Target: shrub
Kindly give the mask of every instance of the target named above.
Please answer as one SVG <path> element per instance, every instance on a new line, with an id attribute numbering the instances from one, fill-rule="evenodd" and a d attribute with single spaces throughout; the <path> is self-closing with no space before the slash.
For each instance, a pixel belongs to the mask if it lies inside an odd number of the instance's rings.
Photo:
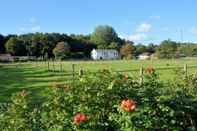
<path id="1" fill-rule="evenodd" d="M 24 91 L 12 96 L 12 101 L 9 106 L 0 111 L 0 125 L 1 129 L 8 130 L 55 130 L 59 131 L 68 130 L 86 130 L 103 131 L 108 130 L 112 131 L 119 130 L 125 131 L 126 130 L 195 130 L 197 127 L 197 97 L 196 93 L 197 79 L 196 75 L 189 76 L 184 80 L 177 79 L 175 82 L 165 83 L 161 82 L 158 78 L 158 75 L 152 67 L 149 67 L 145 76 L 144 83 L 140 84 L 130 76 L 126 74 L 113 73 L 107 70 L 103 70 L 97 73 L 89 75 L 81 76 L 72 83 L 66 85 L 64 84 L 53 84 L 47 97 L 39 104 L 32 102 L 29 94 Z"/>

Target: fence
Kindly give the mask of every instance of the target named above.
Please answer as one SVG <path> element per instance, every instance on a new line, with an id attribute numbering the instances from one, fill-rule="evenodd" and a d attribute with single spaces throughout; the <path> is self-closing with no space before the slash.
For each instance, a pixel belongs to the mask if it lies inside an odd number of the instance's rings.
<path id="1" fill-rule="evenodd" d="M 58 76 L 57 82 L 59 82 L 59 78 L 61 79 L 62 77 L 63 81 L 64 82 L 71 82 L 75 81 L 77 76 L 81 76 L 85 74 L 91 73 L 95 73 L 98 71 L 94 71 L 86 70 L 82 67 L 80 67 L 77 63 L 68 65 L 61 62 L 62 61 L 57 62 L 51 61 L 46 61 L 44 62 L 37 62 L 29 63 L 31 65 L 32 71 L 40 69 L 43 71 L 48 73 L 48 72 L 54 76 L 58 75 L 62 75 L 59 77 Z M 187 78 L 191 70 L 191 69 L 197 69 L 197 65 L 191 65 L 185 64 L 181 66 L 176 66 L 164 67 L 154 68 L 157 72 L 160 71 L 164 71 L 165 74 L 167 70 L 181 69 L 183 72 L 184 77 Z M 130 72 L 131 73 L 135 72 L 136 73 L 137 81 L 138 79 L 140 83 L 143 84 L 144 80 L 144 78 L 145 66 L 142 66 L 137 69 L 119 70 L 112 70 L 113 72 L 126 73 Z M 13 65 L 9 63 L 7 66 L 14 66 L 14 68 L 23 68 L 23 65 L 27 65 L 28 63 L 17 63 L 19 64 L 14 63 Z M 7 105 L 0 105 L 0 108 L 2 108 Z M 70 69 L 66 70 L 65 70 L 65 67 Z M 0 67 L 2 66 L 4 65 L 0 65 Z M 30 67 L 28 66 L 27 66 L 28 68 Z M 94 64 L 93 66 L 95 66 Z M 19 69 L 18 71 L 20 71 Z M 50 78 L 50 75 L 49 76 Z"/>
<path id="2" fill-rule="evenodd" d="M 84 75 L 85 74 L 91 73 L 95 73 L 98 71 L 92 71 L 83 69 L 83 67 L 80 68 L 78 65 L 79 64 L 72 64 L 69 70 L 67 71 L 64 70 L 63 67 L 64 66 L 62 62 L 60 61 L 55 63 L 54 61 L 50 61 L 46 62 L 47 66 L 47 70 L 53 72 L 60 72 L 64 73 L 65 76 L 69 76 L 73 78 L 71 79 L 75 79 L 75 76 L 79 75 L 80 76 Z M 189 66 L 186 64 L 182 65 L 184 66 L 177 66 L 165 67 L 153 68 L 158 71 L 162 71 L 171 70 L 180 69 L 182 70 L 184 74 L 183 74 L 185 78 L 188 76 L 188 69 L 197 68 L 197 66 L 196 65 L 190 66 Z M 144 74 L 145 70 L 143 66 L 141 66 L 141 67 L 137 69 L 121 70 L 111 70 L 114 72 L 124 73 L 127 72 L 134 72 L 138 73 L 136 75 L 138 78 L 140 83 L 143 83 L 144 79 Z"/>
<path id="3" fill-rule="evenodd" d="M 77 63 L 68 65 L 63 62 L 59 61 L 45 61 L 41 62 L 33 62 L 33 64 L 31 63 L 35 67 L 38 69 L 38 68 L 42 68 L 48 72 L 56 73 L 58 75 L 62 74 L 62 77 L 68 76 L 70 79 L 67 80 L 71 80 L 75 79 L 76 76 L 81 76 L 85 74 L 94 73 L 95 73 L 99 70 L 93 70 L 95 71 L 85 69 L 84 67 L 79 67 L 81 66 Z M 171 70 L 181 69 L 183 72 L 184 77 L 187 77 L 190 69 L 197 69 L 197 65 L 189 65 L 185 64 L 181 66 L 172 66 L 162 67 L 154 68 L 157 72 L 162 71 L 165 73 L 166 71 Z M 113 72 L 126 73 L 130 73 L 135 74 L 135 75 L 141 84 L 144 80 L 144 76 L 145 68 L 144 70 L 145 66 L 142 66 L 137 69 L 132 69 L 116 70 L 112 70 Z M 25 63 L 17 63 L 19 64 L 15 66 L 18 67 L 19 67 L 23 64 L 27 64 Z M 96 63 L 95 65 L 92 66 L 96 66 Z"/>

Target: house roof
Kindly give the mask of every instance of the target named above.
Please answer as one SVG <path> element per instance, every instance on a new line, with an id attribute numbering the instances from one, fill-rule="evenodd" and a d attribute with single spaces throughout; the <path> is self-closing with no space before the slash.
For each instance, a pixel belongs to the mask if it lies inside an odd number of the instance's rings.
<path id="1" fill-rule="evenodd" d="M 96 51 L 113 51 L 117 52 L 117 50 L 113 49 L 93 49 Z"/>

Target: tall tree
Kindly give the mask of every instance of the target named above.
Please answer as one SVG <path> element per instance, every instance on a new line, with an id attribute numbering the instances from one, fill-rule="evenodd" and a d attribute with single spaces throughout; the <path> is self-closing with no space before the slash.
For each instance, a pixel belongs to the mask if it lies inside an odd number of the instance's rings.
<path id="1" fill-rule="evenodd" d="M 113 42 L 117 42 L 118 40 L 118 36 L 114 29 L 110 26 L 106 25 L 104 26 L 100 26 L 96 27 L 96 28 L 92 35 L 91 36 L 91 41 L 95 43 L 96 45 L 97 43 L 98 48 L 108 48 L 111 43 Z"/>
<path id="2" fill-rule="evenodd" d="M 178 51 L 182 56 L 186 56 L 191 57 L 197 56 L 197 44 L 191 43 L 184 43 L 180 44 L 180 46 L 178 47 Z"/>
<path id="3" fill-rule="evenodd" d="M 162 42 L 161 43 L 158 47 L 156 52 L 159 59 L 160 58 L 166 58 L 168 59 L 172 58 L 176 58 L 177 56 L 177 52 L 178 54 L 177 50 L 178 48 L 178 44 L 175 42 L 170 40 L 166 40 Z"/>
<path id="4" fill-rule="evenodd" d="M 120 47 L 118 46 L 120 46 L 119 43 L 115 42 L 114 42 L 110 43 L 110 45 L 108 47 L 108 48 L 113 49 L 119 50 Z"/>
<path id="5" fill-rule="evenodd" d="M 122 58 L 131 59 L 133 56 L 134 51 L 135 47 L 131 44 L 127 43 L 125 45 L 124 44 L 120 50 L 120 53 Z"/>
<path id="6" fill-rule="evenodd" d="M 5 53 L 5 41 L 4 43 L 5 39 L 4 41 L 4 36 L 0 34 L 0 53 Z"/>
<path id="7" fill-rule="evenodd" d="M 22 56 L 26 55 L 26 49 L 24 44 L 23 41 L 22 41 L 19 39 L 15 37 L 11 37 L 6 43 L 6 50 L 7 52 L 12 54 L 13 55 Z"/>
<path id="8" fill-rule="evenodd" d="M 157 45 L 155 45 L 152 43 L 148 44 L 148 46 L 146 47 L 146 51 L 149 53 L 151 53 L 151 54 L 156 52 Z"/>
<path id="9" fill-rule="evenodd" d="M 136 56 L 137 56 L 146 52 L 147 52 L 147 49 L 145 45 L 139 44 L 134 47 L 136 47 L 135 52 Z"/>
<path id="10" fill-rule="evenodd" d="M 56 59 L 63 59 L 67 57 L 69 55 L 70 51 L 70 45 L 69 47 L 68 43 L 63 42 L 59 42 L 53 50 L 53 52 L 55 56 Z"/>

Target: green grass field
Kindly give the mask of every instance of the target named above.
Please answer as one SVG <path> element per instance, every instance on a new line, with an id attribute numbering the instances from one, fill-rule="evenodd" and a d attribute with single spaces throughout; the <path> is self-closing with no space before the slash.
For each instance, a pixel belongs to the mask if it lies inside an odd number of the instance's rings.
<path id="1" fill-rule="evenodd" d="M 62 62 L 62 66 L 63 72 L 60 72 L 61 67 L 60 62 L 50 63 L 49 69 L 54 71 L 48 71 L 48 66 L 47 62 L 34 62 L 20 63 L 0 64 L 0 102 L 9 101 L 11 94 L 24 89 L 29 91 L 33 95 L 33 99 L 37 99 L 41 98 L 46 95 L 47 95 L 47 91 L 50 86 L 54 83 L 61 83 L 68 82 L 72 81 L 72 75 L 70 76 L 66 75 L 72 73 L 72 64 L 74 64 L 76 73 L 81 69 L 91 72 L 95 72 L 101 69 L 109 69 L 113 71 L 135 70 L 137 71 L 131 71 L 127 72 L 135 77 L 139 77 L 139 70 L 141 66 L 145 67 L 152 66 L 157 69 L 158 68 L 164 68 L 179 67 L 183 68 L 184 64 L 186 64 L 189 66 L 197 66 L 197 60 L 156 60 L 152 61 L 146 60 L 147 61 L 128 60 L 130 61 L 122 60 L 118 60 L 116 61 L 82 61 Z M 160 75 L 160 79 L 165 81 L 168 80 L 172 80 L 175 76 L 174 69 L 166 69 L 164 70 L 156 70 Z M 188 73 L 195 73 L 197 70 L 197 68 L 188 68 Z"/>

